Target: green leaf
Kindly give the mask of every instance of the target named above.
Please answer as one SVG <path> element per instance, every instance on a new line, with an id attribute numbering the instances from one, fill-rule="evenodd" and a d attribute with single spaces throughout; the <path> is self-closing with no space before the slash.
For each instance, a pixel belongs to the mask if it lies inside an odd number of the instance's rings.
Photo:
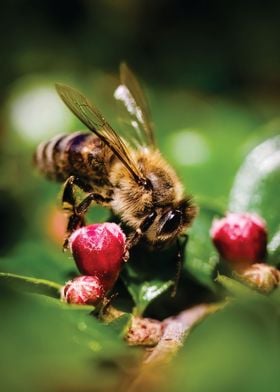
<path id="1" fill-rule="evenodd" d="M 174 284 L 172 280 L 166 282 L 154 280 L 152 281 L 146 281 L 138 285 L 130 285 L 129 290 L 136 304 L 136 309 L 135 314 L 139 315 L 143 314 L 148 305 L 155 299 L 166 291 Z"/>
<path id="2" fill-rule="evenodd" d="M 257 213 L 264 218 L 267 222 L 269 230 L 269 237 L 272 238 L 276 232 L 279 226 L 280 216 L 279 202 L 280 188 L 280 134 L 262 143 L 252 150 L 247 157 L 238 172 L 236 176 L 230 197 L 229 205 L 229 209 L 234 212 L 252 211 Z"/>
<path id="3" fill-rule="evenodd" d="M 129 292 L 130 293 L 135 304 L 134 313 L 135 315 L 139 316 L 143 314 L 150 303 L 161 295 L 169 289 L 173 284 L 172 280 L 165 281 L 157 279 L 147 280 L 142 281 L 141 276 L 137 275 L 135 270 L 131 266 L 127 266 L 126 271 L 122 276 L 125 283 Z"/>
<path id="4" fill-rule="evenodd" d="M 280 286 L 278 286 L 270 295 L 271 298 L 280 304 Z"/>
<path id="5" fill-rule="evenodd" d="M 123 362 L 133 363 L 134 352 L 129 351 L 119 334 L 90 315 L 91 308 L 87 306 L 74 306 L 62 303 L 57 299 L 44 296 L 30 296 L 10 289 L 7 285 L 2 285 L 0 289 L 1 332 L 0 339 L 1 351 L 0 355 L 1 385 L 3 390 L 21 390 L 23 385 L 27 391 L 54 390 L 92 390 L 92 385 L 101 390 L 112 390 L 119 377 L 117 370 L 121 366 L 125 366 Z M 15 378 L 14 369 L 18 370 Z"/>
<path id="6" fill-rule="evenodd" d="M 53 247 L 47 242 L 42 242 L 32 239 L 34 240 L 27 240 L 20 243 L 5 257 L 1 259 L 1 271 L 21 275 L 33 277 L 38 277 L 60 283 L 63 283 L 78 272 L 74 261 L 68 253 L 62 251 L 61 246 Z"/>
<path id="7" fill-rule="evenodd" d="M 132 314 L 130 313 L 124 313 L 124 314 L 119 317 L 118 317 L 112 321 L 108 324 L 108 327 L 112 328 L 119 336 L 123 337 L 126 333 L 129 325 L 130 325 L 132 317 Z"/>
<path id="8" fill-rule="evenodd" d="M 60 298 L 60 291 L 62 286 L 56 283 L 47 280 L 17 275 L 16 274 L 6 273 L 0 272 L 0 281 L 7 283 L 10 286 L 16 289 L 28 292 L 44 295 L 56 298 Z"/>
<path id="9" fill-rule="evenodd" d="M 222 215 L 222 211 L 215 207 L 208 205 L 202 205 L 200 208 L 199 214 L 189 232 L 189 239 L 185 254 L 185 269 L 198 281 L 203 285 L 215 291 L 215 285 L 213 281 L 215 271 L 218 261 L 217 253 L 214 248 L 209 234 L 213 219 Z"/>

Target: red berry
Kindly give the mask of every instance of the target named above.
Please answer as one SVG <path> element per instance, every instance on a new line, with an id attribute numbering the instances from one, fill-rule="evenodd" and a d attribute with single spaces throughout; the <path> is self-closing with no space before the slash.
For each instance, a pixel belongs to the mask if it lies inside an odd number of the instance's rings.
<path id="1" fill-rule="evenodd" d="M 114 284 L 118 277 L 125 252 L 125 245 L 126 237 L 118 225 L 114 223 L 109 223 L 107 222 L 102 224 L 94 224 L 83 227 L 75 231 L 71 236 L 69 240 L 70 249 L 72 253 L 78 268 L 81 273 L 87 275 L 98 276 L 107 292 Z"/>
<path id="2" fill-rule="evenodd" d="M 232 263 L 236 269 L 242 269 L 254 263 L 264 259 L 266 254 L 267 236 L 267 231 L 265 222 L 261 218 L 256 215 L 247 213 L 228 213 L 225 218 L 218 220 L 214 220 L 212 226 L 210 233 L 214 244 L 222 257 L 224 259 Z"/>
<path id="3" fill-rule="evenodd" d="M 101 283 L 99 278 L 95 276 L 78 276 L 72 280 L 67 282 L 62 290 L 62 299 L 69 303 L 74 304 L 79 304 L 84 305 L 86 304 L 91 305 L 95 305 L 101 301 L 105 295 L 105 290 Z"/>

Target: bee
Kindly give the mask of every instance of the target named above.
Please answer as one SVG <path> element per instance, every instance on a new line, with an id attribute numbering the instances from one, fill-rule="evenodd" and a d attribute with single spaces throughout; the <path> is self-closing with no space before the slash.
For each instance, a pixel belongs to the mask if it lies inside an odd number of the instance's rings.
<path id="1" fill-rule="evenodd" d="M 35 163 L 44 176 L 52 180 L 64 182 L 62 201 L 64 209 L 68 210 L 69 216 L 66 236 L 65 247 L 72 232 L 85 224 L 85 214 L 93 202 L 110 208 L 130 230 L 127 245 L 128 249 L 138 243 L 140 239 L 144 239 L 152 248 L 159 248 L 167 246 L 175 241 L 191 225 L 197 210 L 191 196 L 185 194 L 182 184 L 173 168 L 167 163 L 156 146 L 153 127 L 150 117 L 150 112 L 148 103 L 140 84 L 131 70 L 123 63 L 120 67 L 120 84 L 114 92 L 114 96 L 124 107 L 129 116 L 131 129 L 129 135 L 125 138 L 115 131 L 100 112 L 82 93 L 71 87 L 61 84 L 56 84 L 57 92 L 66 105 L 91 132 L 80 132 L 55 136 L 50 140 L 39 145 L 35 154 Z M 78 203 L 75 196 L 75 186 L 87 194 L 84 199 Z"/>

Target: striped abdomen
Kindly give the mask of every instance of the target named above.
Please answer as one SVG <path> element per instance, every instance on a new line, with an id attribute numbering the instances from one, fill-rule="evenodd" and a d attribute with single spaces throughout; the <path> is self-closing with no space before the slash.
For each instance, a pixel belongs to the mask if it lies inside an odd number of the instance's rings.
<path id="1" fill-rule="evenodd" d="M 77 176 L 89 185 L 102 187 L 110 185 L 108 178 L 111 163 L 113 158 L 113 154 L 109 148 L 96 136 L 90 133 L 75 132 L 77 133 L 58 135 L 46 142 L 42 142 L 37 148 L 34 158 L 35 163 L 43 175 L 52 180 L 62 182 L 72 175 Z"/>

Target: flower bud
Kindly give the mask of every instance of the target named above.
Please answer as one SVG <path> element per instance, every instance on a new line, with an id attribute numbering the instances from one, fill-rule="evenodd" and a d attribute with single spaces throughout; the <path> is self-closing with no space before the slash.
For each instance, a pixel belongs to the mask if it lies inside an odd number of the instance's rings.
<path id="1" fill-rule="evenodd" d="M 118 277 L 125 252 L 125 245 L 126 237 L 118 225 L 114 223 L 107 222 L 102 224 L 93 224 L 78 229 L 69 238 L 70 251 L 72 252 L 74 259 L 79 270 L 82 274 L 96 276 L 100 279 L 106 291 L 111 289 Z"/>
<path id="2" fill-rule="evenodd" d="M 211 237 L 213 242 L 220 254 L 222 258 L 230 262 L 235 269 L 240 270 L 254 263 L 264 259 L 266 254 L 267 236 L 267 232 L 265 223 L 261 218 L 256 215 L 247 213 L 228 213 L 225 218 L 218 220 L 214 220 L 210 232 Z"/>
<path id="3" fill-rule="evenodd" d="M 62 290 L 61 295 L 62 300 L 72 304 L 91 305 L 95 305 L 99 303 L 103 299 L 105 295 L 105 291 L 103 286 L 100 281 L 100 279 L 96 276 L 78 276 L 72 280 L 68 281 L 65 285 Z"/>
<path id="4" fill-rule="evenodd" d="M 280 272 L 275 267 L 260 263 L 252 265 L 244 270 L 238 274 L 238 278 L 246 283 L 250 286 L 264 293 L 269 293 L 280 284 Z"/>
<path id="5" fill-rule="evenodd" d="M 148 318 L 133 317 L 130 327 L 126 335 L 126 339 L 129 345 L 135 345 L 154 346 L 158 343 L 162 335 L 163 331 L 163 327 L 160 321 Z"/>

